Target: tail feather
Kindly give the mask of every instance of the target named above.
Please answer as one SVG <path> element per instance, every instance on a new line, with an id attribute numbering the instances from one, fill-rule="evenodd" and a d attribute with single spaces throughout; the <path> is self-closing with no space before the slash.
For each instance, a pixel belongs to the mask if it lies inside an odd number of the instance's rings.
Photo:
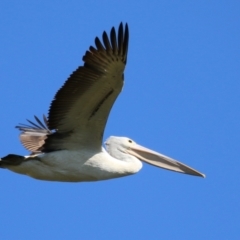
<path id="1" fill-rule="evenodd" d="M 8 165 L 20 165 L 24 160 L 25 162 L 25 157 L 18 155 L 12 154 L 10 154 L 0 159 L 0 166 L 1 168 L 5 168 Z"/>

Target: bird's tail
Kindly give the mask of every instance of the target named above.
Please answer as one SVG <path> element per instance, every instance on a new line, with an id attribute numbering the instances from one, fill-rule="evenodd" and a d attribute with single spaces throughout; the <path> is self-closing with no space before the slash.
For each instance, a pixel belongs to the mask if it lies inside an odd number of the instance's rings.
<path id="1" fill-rule="evenodd" d="M 10 154 L 2 158 L 0 158 L 0 168 L 6 168 L 6 166 L 13 165 L 20 165 L 25 159 L 25 157 L 18 155 L 12 154 Z"/>

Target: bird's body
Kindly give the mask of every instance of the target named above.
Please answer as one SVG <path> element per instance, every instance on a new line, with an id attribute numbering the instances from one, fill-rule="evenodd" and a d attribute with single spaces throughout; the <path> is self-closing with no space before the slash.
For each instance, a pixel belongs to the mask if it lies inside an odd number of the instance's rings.
<path id="1" fill-rule="evenodd" d="M 96 48 L 91 46 L 83 57 L 84 65 L 79 67 L 68 79 L 63 86 L 56 94 L 51 104 L 48 118 L 44 117 L 44 122 L 35 117 L 36 122 L 29 121 L 30 125 L 22 124 L 16 127 L 21 131 L 20 138 L 21 142 L 32 154 L 28 156 L 22 156 L 10 154 L 0 159 L 0 167 L 8 169 L 14 172 L 30 176 L 37 179 L 53 181 L 71 182 L 94 181 L 103 180 L 125 176 L 133 174 L 139 171 L 142 167 L 142 161 L 146 162 L 152 165 L 174 171 L 204 177 L 203 174 L 173 159 L 136 144 L 133 140 L 125 137 L 110 137 L 106 142 L 106 151 L 102 146 L 102 139 L 106 123 L 111 109 L 117 97 L 122 90 L 124 77 L 123 73 L 127 61 L 128 41 L 129 36 L 127 23 L 124 29 L 121 23 L 117 35 L 113 27 L 108 38 L 106 32 L 103 33 L 103 45 L 97 37 L 95 40 Z"/>
<path id="2" fill-rule="evenodd" d="M 117 159 L 109 155 L 103 147 L 100 151 L 99 149 L 89 149 L 78 150 L 63 150 L 47 153 L 39 154 L 36 156 L 27 156 L 24 162 L 19 165 L 11 165 L 7 168 L 17 173 L 24 174 L 37 179 L 43 180 L 56 181 L 71 182 L 94 181 L 110 179 L 129 175 L 133 174 L 137 172 L 141 169 L 142 165 L 141 161 L 137 160 L 137 159 L 133 162 L 125 162 Z"/>

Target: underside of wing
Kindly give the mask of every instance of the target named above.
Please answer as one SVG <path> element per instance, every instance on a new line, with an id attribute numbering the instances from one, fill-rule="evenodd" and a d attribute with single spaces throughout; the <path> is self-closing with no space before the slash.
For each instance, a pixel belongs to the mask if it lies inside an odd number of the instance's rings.
<path id="1" fill-rule="evenodd" d="M 56 132 L 48 137 L 44 146 L 47 149 L 56 148 L 60 146 L 63 149 L 75 148 L 78 144 L 95 144 L 101 146 L 104 129 L 112 106 L 123 86 L 123 74 L 127 59 L 129 33 L 127 23 L 124 28 L 121 22 L 117 33 L 112 27 L 109 38 L 105 31 L 102 36 L 103 44 L 97 37 L 95 40 L 96 47 L 90 47 L 83 57 L 84 65 L 79 67 L 67 80 L 60 90 L 56 94 L 50 106 L 48 122 L 49 122 L 49 129 Z M 67 136 L 67 140 L 63 138 L 57 136 Z"/>
<path id="2" fill-rule="evenodd" d="M 15 127 L 17 128 L 21 131 L 20 136 L 20 140 L 24 147 L 28 150 L 32 152 L 32 154 L 42 152 L 45 141 L 49 135 L 53 134 L 52 133 L 48 127 L 48 123 L 47 119 L 44 115 L 43 118 L 43 122 L 39 120 L 36 116 L 34 116 L 36 121 L 36 123 L 32 122 L 33 121 L 27 120 L 30 124 L 19 124 L 19 125 Z"/>

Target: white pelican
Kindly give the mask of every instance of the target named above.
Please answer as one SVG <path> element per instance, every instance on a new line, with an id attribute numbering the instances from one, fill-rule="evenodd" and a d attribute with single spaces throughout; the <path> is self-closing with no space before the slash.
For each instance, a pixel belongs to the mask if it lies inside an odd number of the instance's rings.
<path id="1" fill-rule="evenodd" d="M 204 177 L 203 174 L 173 159 L 139 145 L 129 138 L 123 137 L 111 137 L 105 142 L 106 150 L 102 147 L 102 139 L 105 126 L 112 106 L 123 86 L 123 74 L 127 59 L 129 33 L 127 23 L 124 30 L 122 22 L 119 27 L 117 35 L 114 28 L 111 29 L 110 38 L 104 31 L 102 36 L 103 45 L 99 38 L 95 38 L 96 49 L 92 45 L 83 57 L 84 65 L 80 67 L 72 73 L 65 83 L 56 94 L 51 104 L 49 111 L 48 120 L 44 115 L 42 123 L 36 116 L 35 118 L 36 122 L 28 121 L 30 125 L 22 124 L 16 127 L 21 131 L 20 136 L 21 144 L 32 153 L 28 156 L 23 156 L 10 154 L 0 159 L 0 167 L 5 168 L 17 173 L 27 175 L 37 179 L 53 181 L 75 182 L 105 180 L 133 174 L 138 172 L 142 167 L 142 161 L 158 167 L 182 173 Z"/>

